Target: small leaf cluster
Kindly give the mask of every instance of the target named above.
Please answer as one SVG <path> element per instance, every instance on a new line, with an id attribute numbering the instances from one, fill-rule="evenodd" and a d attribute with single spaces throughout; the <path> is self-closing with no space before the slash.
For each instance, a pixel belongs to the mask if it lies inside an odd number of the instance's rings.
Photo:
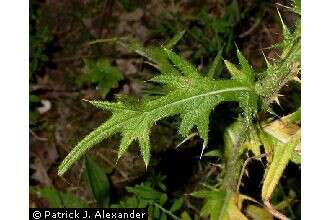
<path id="1" fill-rule="evenodd" d="M 100 92 L 101 96 L 104 97 L 108 94 L 111 89 L 114 88 L 118 87 L 118 81 L 123 80 L 123 76 L 121 72 L 114 66 L 112 66 L 109 60 L 105 58 L 100 58 L 96 60 L 84 59 L 85 66 L 83 70 L 83 74 L 78 78 L 77 82 L 79 85 L 86 84 L 96 84 L 97 88 Z"/>
<path id="2" fill-rule="evenodd" d="M 181 198 L 176 199 L 172 202 L 170 202 L 167 195 L 164 191 L 160 191 L 156 189 L 152 186 L 150 182 L 146 182 L 133 186 L 135 187 L 126 187 L 127 192 L 128 192 L 132 195 L 123 199 L 117 204 L 112 204 L 111 207 L 114 208 L 148 208 L 148 214 L 150 218 L 167 220 L 165 219 L 180 219 L 173 214 L 177 212 L 183 207 L 184 200 Z M 164 208 L 168 206 L 168 209 Z"/>

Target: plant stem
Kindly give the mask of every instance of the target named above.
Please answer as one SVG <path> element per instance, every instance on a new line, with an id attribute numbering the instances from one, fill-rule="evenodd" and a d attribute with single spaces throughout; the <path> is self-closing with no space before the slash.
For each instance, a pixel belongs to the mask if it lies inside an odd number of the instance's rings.
<path id="1" fill-rule="evenodd" d="M 160 205 L 157 203 L 153 203 L 153 204 L 165 213 L 170 216 L 174 219 L 176 220 L 180 220 L 181 219 L 176 216 L 171 212 L 164 208 Z"/>
<path id="2" fill-rule="evenodd" d="M 230 146 L 226 146 L 226 148 L 231 148 L 229 157 L 227 159 L 226 163 L 225 174 L 223 182 L 223 187 L 226 191 L 235 192 L 237 187 L 237 184 L 240 178 L 240 172 L 242 165 L 243 167 L 243 162 L 239 157 L 239 149 L 241 145 L 244 141 L 245 139 L 245 135 L 243 134 L 246 134 L 249 126 L 247 122 L 244 122 L 241 130 L 237 136 L 238 138 L 236 142 L 234 144 Z"/>

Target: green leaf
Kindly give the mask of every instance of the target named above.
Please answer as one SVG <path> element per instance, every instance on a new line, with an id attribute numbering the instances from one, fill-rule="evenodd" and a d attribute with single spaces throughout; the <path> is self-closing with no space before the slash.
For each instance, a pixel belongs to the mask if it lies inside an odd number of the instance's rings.
<path id="1" fill-rule="evenodd" d="M 132 141 L 138 141 L 141 151 L 142 156 L 146 166 L 149 164 L 151 154 L 150 137 L 150 128 L 159 120 L 170 116 L 179 115 L 182 120 L 179 128 L 179 132 L 183 137 L 187 137 L 190 133 L 191 129 L 196 126 L 200 136 L 204 140 L 203 145 L 203 151 L 208 143 L 208 134 L 209 114 L 219 103 L 227 101 L 235 101 L 240 103 L 244 112 L 244 116 L 251 119 L 256 111 L 256 100 L 254 90 L 248 85 L 235 79 L 229 80 L 213 80 L 203 76 L 188 62 L 170 50 L 164 48 L 164 50 L 170 60 L 181 73 L 175 74 L 163 74 L 155 77 L 150 81 L 160 83 L 170 88 L 169 92 L 162 96 L 158 96 L 153 99 L 143 99 L 133 105 L 125 100 L 115 103 L 92 101 L 90 103 L 105 110 L 112 112 L 112 117 L 80 141 L 63 161 L 59 168 L 59 175 L 63 175 L 72 165 L 76 161 L 88 150 L 94 145 L 111 136 L 116 133 L 121 133 L 122 137 L 118 153 L 118 159 L 124 155 Z"/>
<path id="2" fill-rule="evenodd" d="M 160 219 L 161 220 L 167 220 L 167 216 L 166 213 L 162 212 Z"/>
<path id="3" fill-rule="evenodd" d="M 282 121 L 284 121 L 288 123 L 300 123 L 301 119 L 301 107 L 299 107 L 296 111 L 282 118 Z"/>
<path id="4" fill-rule="evenodd" d="M 249 205 L 247 208 L 247 214 L 251 219 L 256 220 L 273 220 L 273 216 L 264 208 L 259 207 L 255 205 Z"/>
<path id="5" fill-rule="evenodd" d="M 222 63 L 222 53 L 223 49 L 221 48 L 218 52 L 215 58 L 215 59 L 212 64 L 210 69 L 209 70 L 207 74 L 208 77 L 212 79 L 216 73 L 220 68 Z"/>
<path id="6" fill-rule="evenodd" d="M 98 88 L 102 97 L 105 97 L 110 90 L 110 89 L 118 87 L 118 81 L 122 80 L 124 78 L 123 77 L 120 71 L 115 67 L 111 65 L 108 59 L 104 58 L 101 58 L 95 61 L 93 60 L 85 60 L 84 74 L 79 78 L 78 79 L 78 84 L 89 83 L 97 83 Z"/>
<path id="7" fill-rule="evenodd" d="M 155 205 L 153 216 L 155 219 L 159 219 L 160 217 L 161 212 L 160 214 L 160 208 L 156 206 Z"/>
<path id="8" fill-rule="evenodd" d="M 205 190 L 192 193 L 193 196 L 206 199 L 201 211 L 200 215 L 206 218 L 209 217 L 210 220 L 223 220 L 240 219 L 244 220 L 247 219 L 240 210 L 242 205 L 243 200 L 254 200 L 249 197 L 232 192 L 230 192 L 223 190 L 219 190 L 213 189 L 215 190 Z"/>
<path id="9" fill-rule="evenodd" d="M 229 72 L 233 78 L 240 79 L 240 78 L 243 74 L 235 65 L 226 60 L 224 61 L 227 68 Z"/>
<path id="10" fill-rule="evenodd" d="M 262 190 L 262 197 L 264 201 L 269 201 L 272 194 L 281 177 L 283 172 L 289 161 L 292 157 L 295 148 L 300 142 L 300 129 L 296 134 L 295 133 L 289 142 L 285 143 L 281 143 L 276 139 L 272 137 L 266 137 L 269 139 L 268 143 L 270 143 L 274 150 L 271 162 L 266 171 L 265 174 Z"/>
<path id="11" fill-rule="evenodd" d="M 106 207 L 108 206 L 110 199 L 109 195 L 109 191 L 110 187 L 108 179 L 106 175 L 102 169 L 96 162 L 91 159 L 87 157 L 85 161 L 86 174 L 87 180 L 94 197 L 101 206 Z"/>
<path id="12" fill-rule="evenodd" d="M 300 145 L 297 146 L 299 146 L 298 149 L 296 147 L 294 152 L 293 152 L 290 160 L 294 163 L 297 164 L 301 164 L 301 156 L 299 150 L 300 152 Z M 296 151 L 297 150 L 299 151 Z"/>
<path id="13" fill-rule="evenodd" d="M 203 156 L 206 157 L 216 157 L 220 158 L 222 155 L 221 151 L 219 150 L 214 150 L 210 151 L 204 154 Z"/>
<path id="14" fill-rule="evenodd" d="M 46 186 L 42 187 L 32 187 L 30 188 L 30 192 L 35 195 L 48 201 L 49 208 L 86 208 L 87 204 L 80 198 L 73 194 L 69 192 L 63 192 L 59 191 L 53 187 L 49 186 Z"/>
<path id="15" fill-rule="evenodd" d="M 167 201 L 168 199 L 166 194 L 158 191 L 153 188 L 149 185 L 149 182 L 146 182 L 139 185 L 136 185 L 132 187 L 126 187 L 127 192 L 132 193 L 131 197 L 127 197 L 119 202 L 119 204 L 112 204 L 111 207 L 132 208 L 146 208 L 150 209 L 149 211 L 149 215 L 152 215 L 154 212 L 154 204 L 164 205 Z"/>
<path id="16" fill-rule="evenodd" d="M 29 102 L 32 103 L 37 103 L 41 101 L 39 100 L 41 100 L 39 96 L 31 94 L 29 96 Z"/>
<path id="17" fill-rule="evenodd" d="M 300 23 L 299 18 L 296 25 L 296 29 L 294 33 L 291 33 L 282 20 L 280 16 L 282 23 L 283 31 L 283 41 L 273 47 L 278 49 L 282 51 L 280 55 L 279 54 L 280 59 L 275 62 L 269 63 L 267 59 L 265 58 L 268 68 L 263 72 L 259 75 L 261 76 L 255 86 L 256 92 L 263 98 L 264 104 L 264 109 L 269 106 L 272 101 L 278 96 L 280 89 L 290 81 L 297 80 L 297 76 L 300 72 L 301 67 L 300 62 L 301 53 L 300 32 Z"/>
<path id="18" fill-rule="evenodd" d="M 164 194 L 166 193 L 162 194 L 159 200 L 159 204 L 162 205 L 164 205 L 167 201 L 168 198 L 166 194 Z"/>
<path id="19" fill-rule="evenodd" d="M 184 30 L 180 32 L 179 32 L 173 36 L 173 38 L 169 40 L 169 41 L 165 43 L 164 47 L 168 49 L 172 49 L 181 39 L 184 35 L 185 34 L 185 30 Z"/>
<path id="20" fill-rule="evenodd" d="M 138 186 L 131 187 L 127 187 L 127 191 L 134 194 L 140 198 L 142 199 L 154 201 L 159 202 L 161 199 L 164 200 L 164 198 L 162 198 L 163 194 L 163 193 L 157 191 L 151 187 L 147 185 L 136 185 Z"/>
<path id="21" fill-rule="evenodd" d="M 269 202 L 270 198 L 276 187 L 282 175 L 285 168 L 290 160 L 296 163 L 300 163 L 300 146 L 301 130 L 299 125 L 300 121 L 300 108 L 295 112 L 279 119 L 267 124 L 262 125 L 262 129 L 261 136 L 266 152 L 270 154 L 269 158 L 268 156 L 269 163 L 264 176 L 264 180 L 262 190 L 262 198 L 265 202 Z"/>
<path id="22" fill-rule="evenodd" d="M 240 70 L 233 64 L 226 60 L 224 61 L 226 66 L 228 70 L 232 76 L 232 78 L 251 88 L 254 90 L 255 79 L 252 68 L 244 57 L 239 50 L 237 50 L 237 54 L 240 64 L 241 69 Z M 246 97 L 240 101 L 240 105 L 244 111 L 245 117 L 249 125 L 251 123 L 250 119 L 256 114 L 257 109 L 258 97 L 254 92 L 249 92 L 251 93 L 245 93 L 241 95 Z"/>
<path id="23" fill-rule="evenodd" d="M 184 212 L 182 212 L 181 216 L 181 220 L 191 220 L 190 216 L 189 215 L 185 210 Z"/>
<path id="24" fill-rule="evenodd" d="M 127 191 L 133 194 L 133 195 L 120 201 L 119 204 L 112 204 L 111 207 L 118 208 L 147 208 L 148 212 L 149 218 L 163 219 L 167 219 L 167 215 L 175 219 L 179 219 L 171 212 L 164 207 L 168 201 L 168 198 L 166 194 L 158 191 L 151 187 L 150 183 L 147 179 L 147 181 L 139 185 L 135 185 L 134 187 L 126 187 Z M 174 205 L 174 209 L 182 206 L 178 202 Z"/>
<path id="25" fill-rule="evenodd" d="M 170 209 L 170 212 L 174 212 L 180 209 L 182 206 L 184 202 L 185 201 L 181 198 L 177 199 L 176 199 L 172 205 Z"/>
<path id="26" fill-rule="evenodd" d="M 135 40 L 132 40 L 128 43 L 120 42 L 121 45 L 127 48 L 132 51 L 133 51 L 142 56 L 146 58 L 151 62 L 150 64 L 159 70 L 162 74 L 167 75 L 167 74 L 172 75 L 170 74 L 174 75 L 179 74 L 179 73 L 175 67 L 172 66 L 167 57 L 167 55 L 163 49 L 158 47 L 149 47 L 145 48 L 139 43 Z"/>
<path id="27" fill-rule="evenodd" d="M 182 73 L 184 76 L 194 78 L 200 78 L 201 76 L 201 75 L 194 66 L 184 59 L 172 51 L 166 48 L 164 48 L 164 50 L 167 54 L 168 57 L 173 63 Z"/>
<path id="28" fill-rule="evenodd" d="M 224 204 L 227 205 L 227 201 L 228 202 L 226 197 L 227 193 L 224 191 L 208 190 L 204 190 L 202 191 L 194 192 L 190 195 L 200 198 L 204 198 L 205 202 L 201 210 L 200 216 L 206 217 L 210 216 L 210 220 L 215 220 L 219 218 L 220 213 Z"/>
<path id="29" fill-rule="evenodd" d="M 247 81 L 248 82 L 253 83 L 254 81 L 254 71 L 250 64 L 249 64 L 247 60 L 239 50 L 237 48 L 237 57 L 238 57 L 241 68 L 241 70 L 243 73 Z"/>
<path id="30" fill-rule="evenodd" d="M 301 0 L 291 0 L 293 8 L 293 11 L 298 14 L 301 15 Z"/>
<path id="31" fill-rule="evenodd" d="M 237 56 L 239 60 L 241 70 L 240 68 L 240 70 L 233 64 L 226 60 L 224 61 L 227 68 L 229 72 L 232 76 L 235 80 L 236 79 L 241 82 L 244 83 L 248 84 L 253 85 L 254 81 L 254 72 L 252 68 L 249 64 L 245 57 L 243 56 L 239 50 L 237 50 Z"/>
<path id="32" fill-rule="evenodd" d="M 200 190 L 202 191 L 197 191 L 190 194 L 191 195 L 195 197 L 202 198 L 212 198 L 216 199 L 224 197 L 226 192 L 222 190 Z"/>

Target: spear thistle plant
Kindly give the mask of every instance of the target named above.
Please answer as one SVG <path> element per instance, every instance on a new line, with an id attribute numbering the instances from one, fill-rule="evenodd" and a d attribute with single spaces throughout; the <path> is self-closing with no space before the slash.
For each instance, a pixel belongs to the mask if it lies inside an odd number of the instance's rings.
<path id="1" fill-rule="evenodd" d="M 299 80 L 300 68 L 300 19 L 297 19 L 296 28 L 293 32 L 282 21 L 283 41 L 279 44 L 273 46 L 282 51 L 276 61 L 270 62 L 266 59 L 267 67 L 262 73 L 257 73 L 239 50 L 237 50 L 238 66 L 226 60 L 224 62 L 232 78 L 215 80 L 213 77 L 221 60 L 220 51 L 216 57 L 208 73 L 204 74 L 197 70 L 194 66 L 174 52 L 173 48 L 183 36 L 184 32 L 179 33 L 162 47 L 149 47 L 145 48 L 134 42 L 125 45 L 130 49 L 147 58 L 152 65 L 159 70 L 160 74 L 150 79 L 148 83 L 160 84 L 167 93 L 150 96 L 146 96 L 139 100 L 133 100 L 127 97 L 119 97 L 117 102 L 97 101 L 87 101 L 91 104 L 103 110 L 111 112 L 111 117 L 79 142 L 60 164 L 58 174 L 62 175 L 93 146 L 117 133 L 121 134 L 121 140 L 118 150 L 118 160 L 122 157 L 134 141 L 138 142 L 143 160 L 147 168 L 151 158 L 150 130 L 161 119 L 177 115 L 182 119 L 178 131 L 182 138 L 188 137 L 191 133 L 193 128 L 196 127 L 199 135 L 203 141 L 202 154 L 208 144 L 209 130 L 209 115 L 218 104 L 225 102 L 237 102 L 242 113 L 239 119 L 225 131 L 225 171 L 218 184 L 207 190 L 193 193 L 194 196 L 207 200 L 200 214 L 206 217 L 209 216 L 213 219 L 247 219 L 241 211 L 242 200 L 256 201 L 251 198 L 239 193 L 239 186 L 241 179 L 241 174 L 245 167 L 244 162 L 240 158 L 245 149 L 252 151 L 256 157 L 266 157 L 268 162 L 263 182 L 262 195 L 265 210 L 280 219 L 286 219 L 286 217 L 270 204 L 270 199 L 288 162 L 300 163 L 300 109 L 293 113 L 279 119 L 269 118 L 262 121 L 258 116 L 265 112 L 273 113 L 270 104 L 278 100 L 279 92 L 287 83 L 293 80 Z M 293 10 L 299 18 L 300 13 L 298 1 L 293 6 Z M 260 149 L 263 145 L 266 153 L 261 154 Z M 213 210 L 223 210 L 218 212 Z"/>

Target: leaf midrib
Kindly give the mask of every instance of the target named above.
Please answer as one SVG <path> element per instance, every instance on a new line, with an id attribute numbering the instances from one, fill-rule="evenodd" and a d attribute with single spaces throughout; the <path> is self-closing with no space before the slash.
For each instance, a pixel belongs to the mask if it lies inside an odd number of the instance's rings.
<path id="1" fill-rule="evenodd" d="M 210 91 L 210 92 L 197 95 L 193 96 L 173 102 L 169 103 L 169 104 L 154 108 L 148 111 L 136 111 L 134 112 L 139 112 L 142 114 L 137 117 L 139 117 L 143 116 L 143 115 L 148 115 L 160 109 L 168 107 L 172 105 L 176 105 L 176 104 L 197 98 L 209 96 L 218 94 L 226 92 L 237 91 L 249 91 L 250 89 L 250 88 L 242 86 L 239 87 L 222 89 Z M 137 115 L 135 115 L 130 118 L 129 119 L 119 123 L 119 124 L 113 126 L 119 128 L 129 120 L 132 118 L 133 118 Z M 167 116 L 169 116 L 168 114 Z M 105 130 L 104 132 L 106 132 Z M 148 116 L 145 116 L 146 117 Z"/>
<path id="2" fill-rule="evenodd" d="M 219 90 L 215 90 L 205 93 L 193 96 L 173 102 L 170 103 L 159 107 L 157 107 L 148 111 L 144 111 L 142 112 L 147 114 L 158 110 L 159 109 L 167 107 L 173 105 L 175 105 L 182 102 L 186 102 L 186 101 L 201 97 L 204 97 L 218 94 L 226 92 L 237 91 L 249 91 L 250 89 L 250 88 L 242 86 L 241 87 L 229 88 Z"/>

